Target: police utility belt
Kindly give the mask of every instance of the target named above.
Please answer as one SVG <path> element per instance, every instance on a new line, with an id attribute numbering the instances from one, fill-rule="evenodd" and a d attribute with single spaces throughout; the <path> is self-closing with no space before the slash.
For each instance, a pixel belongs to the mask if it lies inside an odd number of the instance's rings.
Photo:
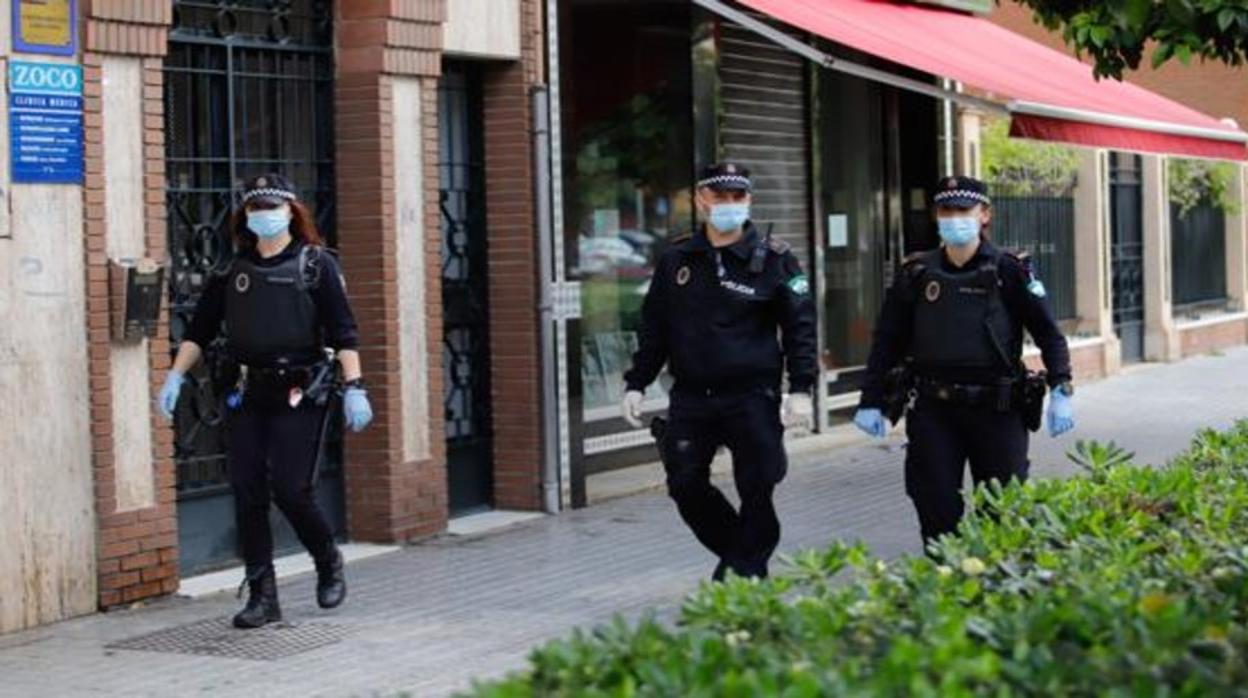
<path id="1" fill-rule="evenodd" d="M 937 401 L 970 406 L 991 408 L 1001 412 L 1007 412 L 1019 406 L 1021 396 L 1018 389 L 1021 381 L 1011 378 L 1003 378 L 992 384 L 967 384 L 951 382 L 920 376 L 914 381 L 918 396 Z"/>
<path id="2" fill-rule="evenodd" d="M 885 411 L 890 421 L 896 424 L 917 398 L 922 397 L 937 402 L 987 408 L 1000 412 L 1017 411 L 1021 413 L 1026 428 L 1034 432 L 1040 428 L 1047 385 L 1047 374 L 1043 371 L 1024 371 L 1017 377 L 1005 377 L 992 384 L 964 384 L 915 375 L 910 365 L 902 365 L 891 370 L 885 379 Z"/>
<path id="3" fill-rule="evenodd" d="M 332 350 L 327 349 L 325 359 L 313 364 L 297 366 L 292 365 L 254 366 L 239 362 L 236 383 L 226 396 L 227 406 L 235 410 L 249 399 L 259 399 L 269 403 L 283 399 L 293 409 L 305 403 L 323 407 L 329 400 L 336 388 L 336 364 Z"/>

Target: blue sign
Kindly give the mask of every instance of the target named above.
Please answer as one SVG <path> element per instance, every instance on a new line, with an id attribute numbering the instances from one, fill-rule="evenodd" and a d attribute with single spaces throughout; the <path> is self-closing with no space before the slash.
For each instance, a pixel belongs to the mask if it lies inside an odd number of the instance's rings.
<path id="1" fill-rule="evenodd" d="M 83 180 L 83 126 L 82 69 L 76 65 L 17 61 L 10 64 L 9 81 L 10 156 L 13 183 L 62 183 L 81 184 Z"/>

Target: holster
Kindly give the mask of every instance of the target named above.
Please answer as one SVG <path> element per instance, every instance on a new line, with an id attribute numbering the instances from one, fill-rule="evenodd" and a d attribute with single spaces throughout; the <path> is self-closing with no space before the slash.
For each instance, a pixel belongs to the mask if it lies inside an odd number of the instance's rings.
<path id="1" fill-rule="evenodd" d="M 1025 425 L 1028 430 L 1034 432 L 1039 430 L 1042 422 L 1045 395 L 1047 388 L 1047 373 L 1043 371 L 1027 371 L 1021 384 L 1021 409 Z"/>
<path id="2" fill-rule="evenodd" d="M 903 416 L 911 398 L 911 392 L 916 387 L 915 374 L 910 364 L 906 362 L 895 367 L 886 373 L 884 380 L 884 412 L 887 419 L 893 424 L 897 424 Z"/>

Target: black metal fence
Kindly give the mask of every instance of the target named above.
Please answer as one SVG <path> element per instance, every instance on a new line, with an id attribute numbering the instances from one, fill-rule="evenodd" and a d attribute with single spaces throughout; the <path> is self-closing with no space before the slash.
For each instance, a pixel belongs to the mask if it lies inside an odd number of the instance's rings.
<path id="1" fill-rule="evenodd" d="M 1201 204 L 1182 214 L 1177 206 L 1171 206 L 1172 294 L 1176 312 L 1183 306 L 1212 305 L 1226 301 L 1226 274 L 1225 215 L 1222 209 L 1209 204 Z"/>
<path id="2" fill-rule="evenodd" d="M 1009 249 L 1025 250 L 1031 254 L 1035 276 L 1043 282 L 1054 315 L 1058 320 L 1076 318 L 1075 287 L 1076 283 L 1074 241 L 1074 203 L 1071 197 L 993 197 L 992 238 L 998 246 Z"/>

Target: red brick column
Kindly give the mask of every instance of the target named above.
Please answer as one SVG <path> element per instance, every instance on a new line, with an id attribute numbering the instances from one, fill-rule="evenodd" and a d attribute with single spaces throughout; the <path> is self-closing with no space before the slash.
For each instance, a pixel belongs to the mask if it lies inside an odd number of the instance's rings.
<path id="1" fill-rule="evenodd" d="M 495 503 L 498 508 L 540 509 L 542 505 L 541 478 L 541 368 L 538 301 L 539 297 L 538 238 L 534 207 L 534 153 L 532 145 L 533 121 L 531 90 L 542 83 L 544 46 L 541 3 L 536 0 L 522 0 L 521 61 L 488 70 L 485 76 L 485 152 L 489 258 L 490 316 L 495 477 Z"/>
<path id="2" fill-rule="evenodd" d="M 151 403 L 126 407 L 151 413 L 156 506 L 118 513 L 115 483 L 110 354 L 108 277 L 106 247 L 105 177 L 103 155 L 102 64 L 105 54 L 141 57 L 143 69 L 144 180 L 146 188 L 145 232 L 147 255 L 158 260 L 166 258 L 166 228 L 162 58 L 166 51 L 168 26 L 172 20 L 171 3 L 148 0 L 94 0 L 84 3 L 84 126 L 86 179 L 84 189 L 88 326 L 93 460 L 98 524 L 98 571 L 99 605 L 103 608 L 175 591 L 178 585 L 175 480 L 171 429 L 151 408 Z M 149 343 L 152 399 L 163 381 L 169 365 L 168 319 L 163 317 L 156 338 Z"/>
<path id="3" fill-rule="evenodd" d="M 445 458 L 442 433 L 440 241 L 437 199 L 437 78 L 440 73 L 441 25 L 445 18 L 445 0 L 357 0 L 337 3 L 336 152 L 339 247 L 361 333 L 361 355 L 376 419 L 367 431 L 347 438 L 345 462 L 349 535 L 356 540 L 399 541 L 444 530 L 447 513 Z M 429 424 L 404 423 L 402 414 L 397 259 L 392 83 L 395 76 L 421 79 L 424 137 L 426 313 Z M 429 458 L 404 463 L 402 446 L 405 429 L 428 428 Z"/>

